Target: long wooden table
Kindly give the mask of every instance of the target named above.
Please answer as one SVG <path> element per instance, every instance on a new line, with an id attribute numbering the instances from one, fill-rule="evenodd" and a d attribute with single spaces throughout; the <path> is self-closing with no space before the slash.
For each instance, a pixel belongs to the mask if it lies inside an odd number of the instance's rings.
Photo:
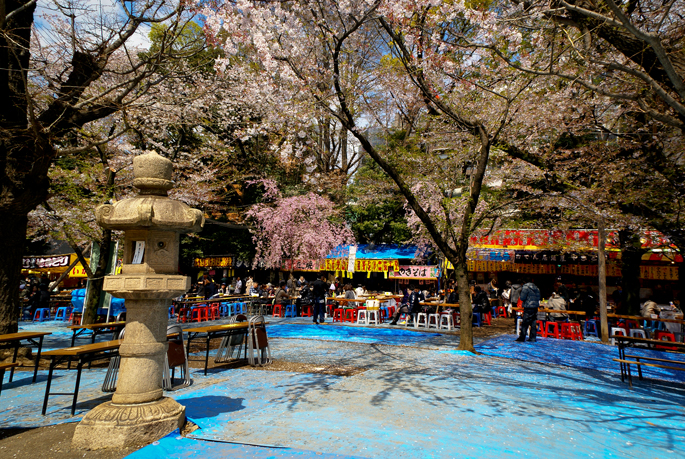
<path id="1" fill-rule="evenodd" d="M 45 415 L 48 403 L 48 399 L 50 395 L 73 395 L 71 410 L 71 415 L 74 415 L 77 401 L 82 369 L 85 363 L 91 364 L 93 361 L 105 359 L 109 359 L 117 355 L 123 340 L 112 340 L 112 341 L 48 351 L 42 355 L 51 359 L 42 410 L 42 414 Z M 70 363 L 72 358 L 78 358 L 77 371 L 77 375 L 74 392 L 70 393 L 51 393 L 50 390 L 54 367 L 68 359 Z"/>
<path id="2" fill-rule="evenodd" d="M 94 343 L 97 335 L 102 334 L 112 333 L 112 340 L 116 339 L 119 332 L 126 326 L 126 322 L 117 322 L 101 323 L 85 325 L 73 325 L 68 327 L 73 333 L 71 341 L 71 346 L 73 347 L 77 338 L 84 338 L 91 337 L 91 343 Z M 92 332 L 87 336 L 79 336 L 89 331 Z"/>
<path id="3" fill-rule="evenodd" d="M 187 341 L 187 345 L 186 349 L 187 355 L 187 359 L 189 359 L 190 349 L 191 342 L 196 339 L 201 339 L 203 334 L 206 341 L 206 347 L 204 371 L 205 376 L 207 373 L 210 344 L 211 339 L 228 337 L 243 334 L 243 339 L 247 336 L 248 322 L 239 322 L 241 323 L 207 326 L 203 327 L 191 328 L 184 330 L 188 334 Z"/>
<path id="4" fill-rule="evenodd" d="M 0 335 L 0 343 L 14 343 L 14 350 L 12 363 L 16 363 L 21 340 L 26 340 L 37 347 L 37 353 L 35 361 L 34 372 L 32 382 L 36 382 L 38 367 L 41 355 L 43 340 L 44 336 L 52 334 L 49 332 L 19 332 L 10 334 Z M 10 371 L 9 382 L 12 382 L 15 368 L 15 366 L 12 366 Z M 34 341 L 38 337 L 38 342 Z"/>
<path id="5" fill-rule="evenodd" d="M 639 316 L 635 316 L 614 314 L 607 314 L 607 318 L 611 318 L 626 319 L 640 321 L 657 321 L 670 323 L 674 323 L 685 324 L 685 320 L 681 319 L 673 319 L 655 318 Z"/>
<path id="6" fill-rule="evenodd" d="M 633 337 L 619 335 L 615 335 L 611 337 L 616 340 L 619 354 L 619 360 L 622 382 L 624 382 L 627 375 L 632 389 L 632 377 L 630 369 L 630 363 L 625 363 L 626 359 L 625 349 L 629 347 L 634 347 L 637 345 L 644 345 L 648 348 L 655 348 L 659 346 L 672 348 L 676 349 L 658 349 L 659 351 L 671 353 L 685 354 L 685 343 L 674 342 Z M 674 368 L 685 372 L 685 362 L 678 361 L 677 363 L 684 365 L 683 369 L 678 368 Z M 648 357 L 641 357 L 647 360 L 655 360 Z M 641 369 L 639 373 L 641 380 L 642 378 Z"/>
<path id="7" fill-rule="evenodd" d="M 579 315 L 583 316 L 587 315 L 585 311 L 578 311 L 564 310 L 552 309 L 542 308 L 538 308 L 538 312 L 554 313 L 561 314 Z M 512 306 L 512 310 L 519 311 L 523 311 L 524 309 L 525 308 L 513 307 Z"/>

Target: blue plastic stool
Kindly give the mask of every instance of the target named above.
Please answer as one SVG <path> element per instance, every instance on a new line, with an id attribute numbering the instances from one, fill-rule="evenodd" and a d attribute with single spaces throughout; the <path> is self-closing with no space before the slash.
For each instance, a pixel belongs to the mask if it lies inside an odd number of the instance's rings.
<path id="1" fill-rule="evenodd" d="M 174 306 L 170 306 L 168 310 L 168 318 L 174 318 Z M 59 311 L 58 312 L 59 314 Z"/>
<path id="2" fill-rule="evenodd" d="M 296 306 L 292 304 L 287 304 L 289 305 L 286 305 L 284 317 L 286 318 L 291 317 L 297 317 Z"/>
<path id="3" fill-rule="evenodd" d="M 70 308 L 68 307 L 59 307 L 56 312 L 55 316 L 55 320 L 67 321 L 69 317 L 70 312 Z"/>
<path id="4" fill-rule="evenodd" d="M 38 321 L 40 322 L 45 321 L 49 321 L 50 319 L 50 310 L 47 308 L 41 308 L 36 310 L 34 314 L 33 321 Z"/>
<path id="5" fill-rule="evenodd" d="M 236 303 L 236 314 L 244 314 L 246 310 L 245 303 L 241 303 L 243 302 L 239 303 Z"/>
<path id="6" fill-rule="evenodd" d="M 587 336 L 593 336 L 598 337 L 597 324 L 595 320 L 586 320 L 585 322 L 585 326 L 584 335 Z"/>
<path id="7" fill-rule="evenodd" d="M 219 306 L 220 316 L 223 317 L 224 317 L 228 316 L 228 303 L 224 302 L 221 302 Z"/>
<path id="8" fill-rule="evenodd" d="M 482 320 L 481 313 L 473 313 L 473 325 L 477 327 L 481 327 Z"/>

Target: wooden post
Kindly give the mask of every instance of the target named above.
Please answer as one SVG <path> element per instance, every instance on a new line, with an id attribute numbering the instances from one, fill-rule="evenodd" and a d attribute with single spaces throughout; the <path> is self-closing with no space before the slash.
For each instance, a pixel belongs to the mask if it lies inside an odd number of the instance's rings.
<path id="1" fill-rule="evenodd" d="M 608 343 L 609 339 L 609 335 L 607 315 L 607 303 L 606 280 L 605 244 L 606 240 L 606 234 L 603 217 L 600 217 L 598 223 L 598 264 L 599 286 L 600 313 L 601 325 L 601 338 L 603 343 Z"/>

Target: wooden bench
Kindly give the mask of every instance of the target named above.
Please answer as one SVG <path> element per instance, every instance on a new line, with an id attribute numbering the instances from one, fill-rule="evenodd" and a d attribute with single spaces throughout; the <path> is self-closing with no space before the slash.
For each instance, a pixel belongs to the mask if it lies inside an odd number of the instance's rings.
<path id="1" fill-rule="evenodd" d="M 623 382 L 627 374 L 631 389 L 632 387 L 632 378 L 630 365 L 636 365 L 641 380 L 642 379 L 641 366 L 647 366 L 667 369 L 679 371 L 685 371 L 685 361 L 649 357 L 626 354 L 626 348 L 639 345 L 650 347 L 662 346 L 666 343 L 675 350 L 659 350 L 666 354 L 681 354 L 685 353 L 685 343 L 681 343 L 617 335 L 613 337 L 616 341 L 619 355 L 619 359 L 612 359 L 620 364 L 621 376 Z M 639 361 L 639 359 L 657 362 L 683 365 L 683 367 L 675 367 L 668 365 L 664 365 Z M 637 360 L 628 360 L 629 358 Z"/>
<path id="2" fill-rule="evenodd" d="M 634 358 L 637 360 L 617 359 L 612 360 L 618 362 L 626 367 L 630 387 L 632 390 L 632 374 L 630 369 L 630 365 L 635 365 L 638 369 L 639 379 L 643 380 L 642 371 L 642 366 L 666 369 L 678 371 L 685 371 L 685 362 L 666 359 L 662 359 L 640 356 L 626 355 L 625 358 Z M 684 365 L 681 367 L 666 365 L 644 362 L 640 362 L 639 359 Z"/>
<path id="3" fill-rule="evenodd" d="M 71 346 L 73 347 L 77 338 L 90 338 L 93 344 L 97 335 L 112 333 L 112 340 L 116 339 L 120 331 L 125 327 L 126 322 L 121 322 L 98 323 L 86 325 L 73 325 L 68 327 L 72 332 Z M 82 337 L 81 335 L 87 332 L 91 332 Z"/>
<path id="4" fill-rule="evenodd" d="M 1 395 L 2 387 L 2 382 L 3 384 L 5 369 L 10 368 L 14 369 L 14 367 L 18 366 L 18 363 L 14 362 L 10 362 L 12 363 L 0 363 L 0 393 Z"/>
<path id="5" fill-rule="evenodd" d="M 44 416 L 47 409 L 48 399 L 50 395 L 69 395 L 73 396 L 71 410 L 71 415 L 74 415 L 77 401 L 82 369 L 84 364 L 88 362 L 89 368 L 92 362 L 98 360 L 109 359 L 117 355 L 123 340 L 114 340 L 105 342 L 87 345 L 54 350 L 45 352 L 42 356 L 51 358 L 42 411 Z M 66 360 L 71 361 L 71 358 L 78 358 L 76 382 L 74 392 L 70 393 L 51 393 L 50 390 L 53 373 L 56 366 Z"/>
<path id="6" fill-rule="evenodd" d="M 18 332 L 16 333 L 0 335 L 0 343 L 12 343 L 14 346 L 14 350 L 12 362 L 16 362 L 21 341 L 26 340 L 37 347 L 37 353 L 35 361 L 33 378 L 31 382 L 36 382 L 38 367 L 41 355 L 44 336 L 52 334 L 49 332 Z M 14 367 L 19 365 L 13 365 L 10 373 L 9 382 L 12 382 L 14 373 Z M 39 342 L 35 342 L 37 338 Z"/>

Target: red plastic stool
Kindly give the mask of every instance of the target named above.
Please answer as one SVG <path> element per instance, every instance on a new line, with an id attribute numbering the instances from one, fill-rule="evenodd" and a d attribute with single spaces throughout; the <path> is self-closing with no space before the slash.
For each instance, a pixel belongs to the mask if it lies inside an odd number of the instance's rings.
<path id="1" fill-rule="evenodd" d="M 312 309 L 313 311 L 312 305 L 303 305 L 302 307 L 302 311 L 301 316 L 304 317 L 312 317 L 313 315 Z"/>
<path id="2" fill-rule="evenodd" d="M 500 317 L 507 318 L 507 308 L 504 306 L 497 306 L 496 309 L 496 313 L 497 317 Z"/>
<path id="3" fill-rule="evenodd" d="M 197 307 L 193 308 L 191 308 L 190 315 L 190 322 L 196 321 L 197 322 L 201 322 L 202 319 L 201 308 Z"/>
<path id="4" fill-rule="evenodd" d="M 188 309 L 184 307 L 179 310 L 177 318 L 177 323 L 179 322 L 186 323 L 188 318 Z"/>
<path id="5" fill-rule="evenodd" d="M 388 317 L 390 318 L 394 317 L 394 316 L 396 309 L 394 306 L 388 306 L 387 310 L 388 312 Z"/>
<path id="6" fill-rule="evenodd" d="M 582 340 L 582 334 L 579 329 L 580 325 L 578 323 L 574 323 L 570 322 L 568 323 L 564 322 L 566 323 L 561 323 L 561 327 L 560 336 L 561 339 Z"/>
<path id="7" fill-rule="evenodd" d="M 484 314 L 482 314 L 483 322 L 488 325 L 491 325 L 492 317 L 492 313 L 488 312 L 490 313 Z"/>
<path id="8" fill-rule="evenodd" d="M 219 308 L 220 307 L 212 305 L 214 306 L 210 306 L 209 311 L 210 320 L 218 320 L 220 317 L 220 313 Z"/>
<path id="9" fill-rule="evenodd" d="M 545 337 L 549 338 L 552 337 L 558 339 L 560 339 L 561 335 L 560 336 L 559 322 L 549 321 L 545 323 Z"/>
<path id="10" fill-rule="evenodd" d="M 273 307 L 273 317 L 283 317 L 283 313 L 282 306 L 281 304 L 275 304 Z"/>
<path id="11" fill-rule="evenodd" d="M 339 309 L 335 309 L 333 313 L 333 322 L 343 322 L 343 309 L 337 308 Z"/>
<path id="12" fill-rule="evenodd" d="M 537 336 L 542 337 L 547 337 L 546 329 L 545 325 L 545 321 L 537 320 L 539 321 L 536 321 L 537 332 Z"/>
<path id="13" fill-rule="evenodd" d="M 344 317 L 343 322 L 350 322 L 355 323 L 357 319 L 357 309 L 353 309 L 349 308 L 351 309 L 345 309 L 344 312 Z"/>
<path id="14" fill-rule="evenodd" d="M 660 341 L 665 341 L 676 342 L 675 336 L 674 333 L 663 331 L 657 331 L 656 334 L 656 339 Z M 654 347 L 658 349 L 673 350 L 677 350 L 677 348 L 669 346 L 665 346 L 657 345 Z"/>
<path id="15" fill-rule="evenodd" d="M 208 321 L 209 319 L 209 309 L 206 305 L 201 307 L 200 308 L 201 320 L 204 321 Z"/>

